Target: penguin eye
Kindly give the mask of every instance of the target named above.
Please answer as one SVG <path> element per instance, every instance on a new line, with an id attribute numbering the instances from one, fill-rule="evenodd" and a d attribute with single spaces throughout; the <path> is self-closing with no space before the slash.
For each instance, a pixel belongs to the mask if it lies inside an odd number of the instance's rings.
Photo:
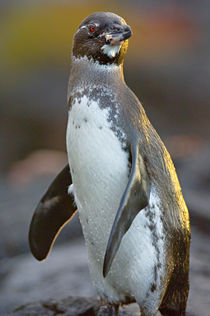
<path id="1" fill-rule="evenodd" d="M 90 25 L 89 30 L 91 33 L 94 33 L 96 29 L 96 26 L 94 25 Z"/>

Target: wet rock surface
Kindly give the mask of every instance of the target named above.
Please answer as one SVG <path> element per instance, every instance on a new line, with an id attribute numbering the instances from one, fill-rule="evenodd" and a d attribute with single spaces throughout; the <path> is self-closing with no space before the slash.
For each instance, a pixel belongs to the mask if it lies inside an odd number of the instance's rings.
<path id="1" fill-rule="evenodd" d="M 100 304 L 98 299 L 94 298 L 69 297 L 58 301 L 56 300 L 52 300 L 44 301 L 36 303 L 30 303 L 20 307 L 14 311 L 9 315 L 24 316 L 29 315 L 52 316 L 56 315 L 81 316 L 92 316 L 97 315 L 99 308 Z"/>
<path id="2" fill-rule="evenodd" d="M 8 315 L 21 316 L 35 315 L 46 316 L 64 315 L 67 316 L 106 316 L 110 315 L 107 310 L 108 306 L 100 309 L 100 300 L 95 297 L 88 298 L 82 297 L 69 297 L 59 300 L 55 300 L 49 299 L 51 300 L 37 302 L 33 303 L 29 303 L 25 305 L 19 307 Z M 119 316 L 130 316 L 139 315 L 138 308 L 137 304 L 133 304 L 128 307 L 120 307 Z"/>

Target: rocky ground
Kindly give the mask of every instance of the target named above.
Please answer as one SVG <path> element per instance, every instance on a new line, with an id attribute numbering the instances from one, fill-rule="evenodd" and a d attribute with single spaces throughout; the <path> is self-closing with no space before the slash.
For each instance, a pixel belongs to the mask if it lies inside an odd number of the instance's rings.
<path id="1" fill-rule="evenodd" d="M 0 239 L 0 267 L 0 315 L 54 315 L 58 314 L 71 315 L 94 315 L 98 307 L 98 301 L 93 298 L 87 299 L 81 299 L 81 297 L 97 297 L 88 273 L 86 249 L 82 238 L 80 225 L 76 216 L 73 222 L 65 227 L 54 248 L 47 260 L 41 263 L 36 261 L 29 252 L 27 242 L 27 232 L 32 212 L 50 180 L 46 178 L 40 178 L 28 185 L 14 188 L 2 181 L 1 186 Z M 210 158 L 210 151 L 207 145 L 203 150 L 193 156 L 183 159 L 176 159 L 175 161 L 186 200 L 190 210 L 192 227 L 192 238 L 190 271 L 191 287 L 187 311 L 189 316 L 210 316 L 210 250 L 209 243 L 210 231 L 209 226 L 210 222 L 209 201 L 210 183 L 208 170 Z M 138 315 L 139 313 L 136 304 L 127 310 L 127 314 Z M 19 306 L 29 303 L 24 308 Z M 126 315 L 123 309 L 120 314 Z M 18 307 L 17 311 L 11 312 Z"/>

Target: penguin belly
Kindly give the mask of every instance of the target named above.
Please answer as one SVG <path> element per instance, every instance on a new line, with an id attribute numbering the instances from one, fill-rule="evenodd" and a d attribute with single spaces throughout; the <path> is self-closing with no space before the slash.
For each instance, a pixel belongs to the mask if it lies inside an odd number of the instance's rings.
<path id="1" fill-rule="evenodd" d="M 108 119 L 110 108 L 101 109 L 97 101 L 89 100 L 84 96 L 74 102 L 70 109 L 67 130 L 67 145 L 68 157 L 72 178 L 74 198 L 77 206 L 87 248 L 90 274 L 99 295 L 110 303 L 124 302 L 126 297 L 135 298 L 139 304 L 143 303 L 149 296 L 155 305 L 160 295 L 154 289 L 158 290 L 161 286 L 161 278 L 164 258 L 163 229 L 160 219 L 161 213 L 159 199 L 153 186 L 150 195 L 149 206 L 141 211 L 134 220 L 130 228 L 123 238 L 122 242 L 106 278 L 104 278 L 102 273 L 104 256 L 112 225 L 124 191 L 128 182 L 130 169 L 128 152 L 124 150 L 120 141 L 111 128 L 111 123 Z M 151 228 L 151 219 L 154 223 L 156 228 Z M 154 233 L 156 238 L 154 241 Z"/>

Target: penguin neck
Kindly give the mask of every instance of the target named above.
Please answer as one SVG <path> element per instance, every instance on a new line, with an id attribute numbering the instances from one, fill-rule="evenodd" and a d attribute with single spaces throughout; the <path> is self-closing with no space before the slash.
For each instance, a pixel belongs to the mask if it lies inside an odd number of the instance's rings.
<path id="1" fill-rule="evenodd" d="M 123 64 L 119 65 L 113 64 L 108 64 L 102 65 L 92 59 L 88 59 L 87 57 L 83 57 L 79 58 L 72 56 L 72 60 L 70 73 L 69 88 L 72 91 L 75 87 L 82 86 L 99 85 L 112 87 L 119 86 L 119 84 L 125 84 L 124 79 L 123 68 Z"/>

